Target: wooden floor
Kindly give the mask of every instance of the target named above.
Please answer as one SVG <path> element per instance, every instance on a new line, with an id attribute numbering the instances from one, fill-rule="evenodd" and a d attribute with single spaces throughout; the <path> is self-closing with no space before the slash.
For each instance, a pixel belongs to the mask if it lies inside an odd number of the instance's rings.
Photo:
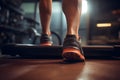
<path id="1" fill-rule="evenodd" d="M 120 60 L 105 60 L 91 59 L 87 59 L 85 63 L 84 62 L 80 63 L 66 63 L 61 59 L 42 59 L 0 59 L 0 80 L 120 80 Z"/>

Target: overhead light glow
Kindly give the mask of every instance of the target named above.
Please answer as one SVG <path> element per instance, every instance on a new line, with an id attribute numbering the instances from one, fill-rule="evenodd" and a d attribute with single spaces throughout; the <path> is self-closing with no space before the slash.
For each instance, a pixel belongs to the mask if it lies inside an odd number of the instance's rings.
<path id="1" fill-rule="evenodd" d="M 110 23 L 99 23 L 96 25 L 98 28 L 103 27 L 111 27 L 113 25 Z"/>
<path id="2" fill-rule="evenodd" d="M 87 13 L 88 7 L 87 0 L 82 0 L 82 14 L 83 14 Z"/>

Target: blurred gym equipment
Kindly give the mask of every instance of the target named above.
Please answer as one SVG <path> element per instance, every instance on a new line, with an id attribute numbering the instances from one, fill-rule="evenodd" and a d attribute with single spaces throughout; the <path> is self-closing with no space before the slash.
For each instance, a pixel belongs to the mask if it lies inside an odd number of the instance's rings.
<path id="1" fill-rule="evenodd" d="M 23 44 L 27 43 L 30 44 L 40 44 L 38 43 L 40 42 L 36 43 L 37 41 L 37 39 L 39 39 L 41 35 L 37 30 L 35 26 L 36 25 L 41 26 L 38 24 L 40 23 L 31 18 L 24 16 L 24 12 L 20 7 L 21 3 L 22 5 L 22 0 L 17 1 L 15 0 L 10 0 L 12 1 L 6 0 L 1 0 L 0 3 L 0 46 L 8 43 L 14 43 L 18 44 L 16 43 Z M 59 36 L 56 32 L 52 31 L 53 40 L 53 44 L 56 45 L 61 45 L 61 40 Z"/>

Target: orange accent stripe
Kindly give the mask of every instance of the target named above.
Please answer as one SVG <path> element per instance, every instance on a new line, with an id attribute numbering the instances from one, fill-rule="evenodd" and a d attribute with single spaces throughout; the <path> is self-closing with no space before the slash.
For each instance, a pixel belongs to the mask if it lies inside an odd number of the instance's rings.
<path id="1" fill-rule="evenodd" d="M 77 53 L 79 56 L 80 52 L 80 51 L 76 49 L 72 48 L 65 48 L 67 49 L 63 49 L 63 53 L 68 53 L 70 52 Z"/>
<path id="2" fill-rule="evenodd" d="M 47 43 L 41 43 L 40 46 L 51 46 L 53 45 L 49 42 L 45 42 Z"/>

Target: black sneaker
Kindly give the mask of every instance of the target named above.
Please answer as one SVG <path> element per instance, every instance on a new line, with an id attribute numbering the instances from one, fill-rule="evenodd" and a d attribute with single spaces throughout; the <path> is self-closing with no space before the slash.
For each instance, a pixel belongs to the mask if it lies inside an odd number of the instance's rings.
<path id="1" fill-rule="evenodd" d="M 63 49 L 62 55 L 63 57 L 66 61 L 84 61 L 85 59 L 83 51 L 80 44 L 81 43 L 79 38 L 79 40 L 78 41 L 75 35 L 67 35 L 65 39 L 64 38 Z"/>
<path id="2" fill-rule="evenodd" d="M 48 34 L 42 34 L 40 38 L 40 46 L 52 46 L 53 41 L 52 43 L 52 37 L 47 35 Z"/>

